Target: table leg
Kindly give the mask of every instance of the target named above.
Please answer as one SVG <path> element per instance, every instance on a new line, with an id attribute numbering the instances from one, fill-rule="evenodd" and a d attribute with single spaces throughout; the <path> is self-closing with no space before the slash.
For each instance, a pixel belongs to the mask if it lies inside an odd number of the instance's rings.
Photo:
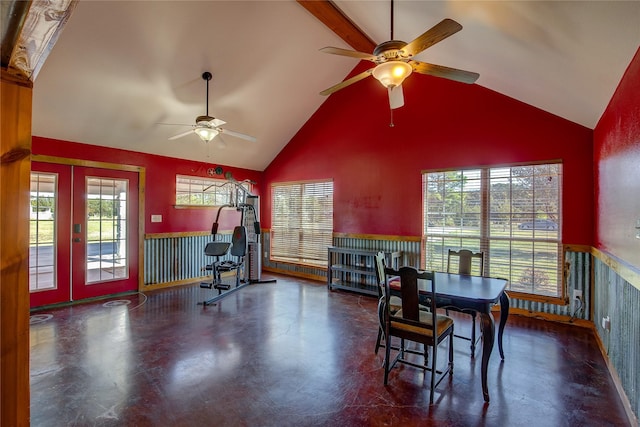
<path id="1" fill-rule="evenodd" d="M 482 389 L 485 402 L 490 402 L 487 383 L 487 373 L 489 361 L 494 344 L 495 328 L 495 322 L 488 306 L 487 310 L 481 313 L 483 344 L 481 369 Z"/>
<path id="2" fill-rule="evenodd" d="M 503 341 L 502 342 L 504 328 L 506 324 L 508 318 L 510 302 L 509 297 L 505 290 L 500 297 L 500 322 L 498 334 L 498 342 L 499 352 L 502 360 L 504 360 Z"/>

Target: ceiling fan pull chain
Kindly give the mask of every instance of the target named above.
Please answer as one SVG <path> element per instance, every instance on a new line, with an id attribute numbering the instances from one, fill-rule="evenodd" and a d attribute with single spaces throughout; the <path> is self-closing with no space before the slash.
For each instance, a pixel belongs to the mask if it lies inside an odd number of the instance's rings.
<path id="1" fill-rule="evenodd" d="M 390 120 L 389 127 L 393 128 L 395 125 L 393 121 L 393 109 L 390 108 Z"/>

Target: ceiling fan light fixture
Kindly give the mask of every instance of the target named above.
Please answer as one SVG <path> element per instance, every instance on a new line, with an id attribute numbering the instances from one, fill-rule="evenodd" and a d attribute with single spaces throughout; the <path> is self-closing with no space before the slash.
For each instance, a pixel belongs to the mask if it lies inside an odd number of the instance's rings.
<path id="1" fill-rule="evenodd" d="M 208 127 L 199 127 L 194 130 L 197 135 L 205 142 L 209 142 L 219 134 L 218 130 Z"/>
<path id="2" fill-rule="evenodd" d="M 405 79 L 412 73 L 413 69 L 408 63 L 401 61 L 389 61 L 377 65 L 372 72 L 373 75 L 384 87 L 389 88 L 400 86 Z"/>

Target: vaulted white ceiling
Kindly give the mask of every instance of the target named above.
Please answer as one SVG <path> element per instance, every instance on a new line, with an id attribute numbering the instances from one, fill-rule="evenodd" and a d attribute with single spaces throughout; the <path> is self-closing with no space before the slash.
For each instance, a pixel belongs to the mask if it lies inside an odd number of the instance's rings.
<path id="1" fill-rule="evenodd" d="M 326 99 L 317 93 L 340 81 L 357 65 L 357 60 L 318 52 L 323 46 L 351 47 L 296 2 L 290 1 L 80 1 L 34 82 L 33 135 L 259 170 L 263 170 Z M 593 129 L 640 44 L 640 2 L 636 1 L 490 1 L 395 1 L 394 37 L 408 42 L 447 16 L 461 23 L 465 29 L 421 53 L 416 59 L 480 73 L 478 84 Z M 336 5 L 376 43 L 390 39 L 390 3 L 386 1 L 335 1 Z M 197 117 L 206 113 L 204 71 L 211 71 L 209 114 L 227 122 L 226 128 L 257 137 L 257 143 L 226 136 L 227 148 L 221 149 L 214 143 L 204 144 L 195 134 L 171 141 L 167 138 L 188 129 Z"/>

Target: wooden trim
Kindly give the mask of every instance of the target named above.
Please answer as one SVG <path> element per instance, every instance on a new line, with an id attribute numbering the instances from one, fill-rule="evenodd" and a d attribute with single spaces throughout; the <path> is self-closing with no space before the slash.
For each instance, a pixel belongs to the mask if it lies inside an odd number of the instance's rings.
<path id="1" fill-rule="evenodd" d="M 421 242 L 422 238 L 418 236 L 402 236 L 382 235 L 368 234 L 346 233 L 333 233 L 333 238 L 350 238 L 366 240 L 376 240 L 399 241 L 404 241 Z"/>
<path id="2" fill-rule="evenodd" d="M 144 247 L 145 225 L 146 175 L 146 168 L 142 167 L 138 173 L 138 290 L 142 289 L 144 285 L 144 262 L 145 258 Z"/>
<path id="3" fill-rule="evenodd" d="M 591 246 L 586 245 L 564 244 L 562 245 L 564 253 L 565 252 L 572 252 L 587 253 L 591 253 Z"/>
<path id="4" fill-rule="evenodd" d="M 274 263 L 288 265 L 305 267 L 309 268 L 313 268 L 325 271 L 328 269 L 327 263 L 325 262 L 314 264 L 316 263 L 288 260 L 270 257 L 269 258 L 269 262 Z"/>
<path id="5" fill-rule="evenodd" d="M 549 313 L 537 312 L 519 308 L 510 307 L 509 312 L 509 316 L 513 315 L 517 315 L 527 317 L 536 318 L 549 321 L 568 324 L 576 326 L 585 328 L 594 329 L 595 327 L 592 321 L 583 319 L 574 319 L 572 320 L 569 316 L 553 314 Z M 507 325 L 508 328 L 508 322 Z"/>
<path id="6" fill-rule="evenodd" d="M 211 235 L 211 231 L 196 231 L 194 232 L 177 232 L 157 233 L 153 233 L 145 234 L 144 237 L 145 240 L 171 238 L 193 237 L 196 236 L 206 236 Z M 224 235 L 230 235 L 234 232 L 232 230 L 218 231 L 217 234 Z"/>
<path id="7" fill-rule="evenodd" d="M 635 426 L 639 425 L 639 420 L 633 411 L 631 403 L 622 385 L 622 383 L 615 368 L 609 358 L 606 350 L 598 333 L 594 326 L 593 330 L 595 338 L 608 370 L 613 381 L 617 392 L 620 398 L 626 413 L 630 426 Z"/>
<path id="8" fill-rule="evenodd" d="M 186 205 L 174 204 L 173 207 L 175 209 L 211 209 L 211 210 L 220 208 L 220 206 L 216 205 Z"/>
<path id="9" fill-rule="evenodd" d="M 561 305 L 568 305 L 569 303 L 568 299 L 561 297 L 552 297 L 527 293 L 517 292 L 518 291 L 507 290 L 509 294 L 510 298 L 522 300 L 539 302 L 548 304 Z"/>
<path id="10" fill-rule="evenodd" d="M 191 285 L 197 284 L 202 281 L 211 280 L 211 275 L 206 275 L 202 276 L 196 277 L 174 281 L 153 284 L 149 284 L 143 285 L 143 289 L 140 290 L 140 292 L 157 290 L 180 286 Z M 235 277 L 235 272 L 231 271 L 221 273 L 221 277 L 226 278 L 231 277 Z"/>
<path id="11" fill-rule="evenodd" d="M 32 87 L 6 78 L 3 69 L 0 87 L 0 201 L 2 212 L 0 219 L 0 250 L 2 266 L 0 270 L 0 322 L 1 326 L 0 341 L 0 388 L 2 396 L 0 406 L 0 425 L 13 426 L 29 426 L 30 411 L 29 338 L 29 226 L 30 156 L 32 145 Z"/>
<path id="12" fill-rule="evenodd" d="M 126 165 L 114 163 L 78 159 L 66 158 L 46 155 L 32 154 L 30 160 L 45 163 L 54 163 L 75 166 L 98 168 L 134 172 L 139 172 L 146 169 L 142 166 L 130 165 Z"/>
<path id="13" fill-rule="evenodd" d="M 377 44 L 332 2 L 327 0 L 297 0 L 297 2 L 327 27 L 354 49 L 361 52 L 370 53 L 374 50 Z"/>
<path id="14" fill-rule="evenodd" d="M 33 82 L 29 80 L 25 76 L 10 74 L 6 68 L 1 68 L 0 79 L 3 83 L 11 84 L 22 87 L 32 89 L 33 87 Z"/>
<path id="15" fill-rule="evenodd" d="M 287 276 L 298 277 L 316 281 L 322 282 L 326 284 L 327 279 L 323 276 L 314 275 L 312 274 L 286 270 L 263 266 L 263 272 L 268 272 L 282 274 Z"/>
<path id="16" fill-rule="evenodd" d="M 202 276 L 176 281 L 167 282 L 152 284 L 146 284 L 142 286 L 141 292 L 158 290 L 163 289 L 174 287 L 187 285 L 191 285 L 195 284 L 199 282 L 210 278 L 210 276 Z"/>
<path id="17" fill-rule="evenodd" d="M 602 251 L 596 248 L 591 248 L 591 254 L 607 265 L 625 280 L 637 289 L 640 290 L 640 271 L 635 267 L 607 252 Z"/>

